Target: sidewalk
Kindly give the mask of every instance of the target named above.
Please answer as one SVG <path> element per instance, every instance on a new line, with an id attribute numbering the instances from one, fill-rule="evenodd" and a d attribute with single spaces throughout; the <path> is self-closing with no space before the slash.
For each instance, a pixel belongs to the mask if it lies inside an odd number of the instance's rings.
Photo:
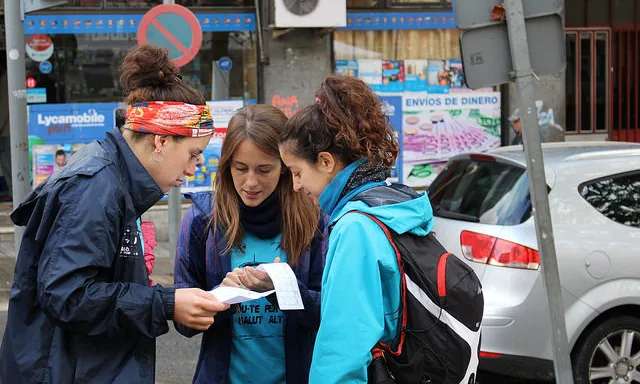
<path id="1" fill-rule="evenodd" d="M 16 252 L 14 242 L 10 241 L 0 241 L 0 305 L 6 303 L 8 299 L 14 273 Z M 169 254 L 170 244 L 166 242 L 162 242 L 157 244 L 155 249 L 156 259 L 155 267 L 151 276 L 155 284 L 160 284 L 164 286 L 172 286 L 174 281 L 173 278 L 173 271 L 170 264 Z"/>

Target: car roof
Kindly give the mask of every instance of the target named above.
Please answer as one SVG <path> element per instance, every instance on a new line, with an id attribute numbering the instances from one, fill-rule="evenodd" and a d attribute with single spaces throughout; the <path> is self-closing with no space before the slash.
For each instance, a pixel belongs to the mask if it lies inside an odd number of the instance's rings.
<path id="1" fill-rule="evenodd" d="M 614 142 L 558 142 L 556 143 L 543 143 L 542 147 L 545 164 L 551 166 L 566 162 L 584 160 L 593 160 L 607 158 L 616 158 L 632 156 L 640 159 L 640 143 Z M 485 154 L 495 155 L 519 164 L 526 167 L 526 160 L 524 150 L 522 145 L 513 145 L 515 146 L 499 147 L 488 152 Z"/>

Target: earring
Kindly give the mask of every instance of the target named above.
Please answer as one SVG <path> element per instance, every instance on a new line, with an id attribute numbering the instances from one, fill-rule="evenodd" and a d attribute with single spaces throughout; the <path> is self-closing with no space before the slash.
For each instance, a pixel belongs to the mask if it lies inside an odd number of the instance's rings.
<path id="1" fill-rule="evenodd" d="M 165 155 L 164 151 L 160 148 L 156 148 L 152 153 L 151 158 L 152 156 L 152 161 L 156 163 L 162 163 L 164 160 Z M 158 160 L 157 161 L 156 156 L 159 152 L 162 156 L 160 160 Z"/>

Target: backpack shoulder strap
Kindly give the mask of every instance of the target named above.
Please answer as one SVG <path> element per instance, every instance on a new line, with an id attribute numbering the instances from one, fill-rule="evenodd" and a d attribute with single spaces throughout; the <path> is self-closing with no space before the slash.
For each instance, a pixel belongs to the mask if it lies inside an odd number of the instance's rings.
<path id="1" fill-rule="evenodd" d="M 416 198 L 420 196 L 414 189 L 402 184 L 391 184 L 387 185 L 382 185 L 368 189 L 354 196 L 351 200 L 356 201 L 362 201 L 371 207 L 387 205 L 408 201 Z"/>
<path id="2" fill-rule="evenodd" d="M 367 213 L 355 210 L 353 210 L 346 213 L 357 213 L 366 216 L 376 223 L 383 231 L 386 237 L 393 249 L 398 263 L 401 280 L 401 300 L 402 318 L 398 345 L 395 351 L 387 344 L 381 342 L 377 343 L 385 350 L 395 356 L 399 356 L 402 352 L 402 348 L 404 344 L 405 336 L 405 329 L 408 321 L 406 307 L 406 279 L 404 273 L 402 255 L 393 238 L 390 229 L 375 216 Z M 380 348 L 376 347 L 372 350 L 373 355 L 379 354 Z"/>

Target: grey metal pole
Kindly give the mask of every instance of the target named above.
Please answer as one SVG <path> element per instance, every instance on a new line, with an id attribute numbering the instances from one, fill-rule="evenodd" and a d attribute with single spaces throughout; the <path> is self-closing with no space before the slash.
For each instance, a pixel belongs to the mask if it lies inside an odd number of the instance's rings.
<path id="1" fill-rule="evenodd" d="M 5 1 L 4 10 L 7 60 L 7 74 L 8 90 L 11 156 L 13 205 L 14 209 L 25 199 L 30 189 L 30 178 L 27 123 L 25 52 L 24 23 L 21 10 L 21 0 Z M 16 247 L 18 251 L 25 228 L 14 226 L 14 238 Z"/>
<path id="2" fill-rule="evenodd" d="M 505 0 L 505 6 L 510 49 L 513 66 L 513 75 L 517 89 L 521 111 L 522 129 L 528 174 L 529 185 L 532 198 L 535 223 L 539 248 L 542 259 L 542 265 L 551 318 L 553 351 L 556 382 L 560 384 L 573 384 L 573 379 L 565 320 L 565 316 L 554 241 L 543 158 L 540 140 L 534 96 L 533 80 L 534 74 L 531 66 L 525 24 L 522 0 Z"/>
<path id="3" fill-rule="evenodd" d="M 170 253 L 169 251 L 171 271 L 173 271 L 177 247 L 179 230 L 181 219 L 181 195 L 179 187 L 174 187 L 169 191 L 168 198 L 168 234 L 170 246 Z M 175 0 L 163 0 L 163 4 L 175 4 Z"/>

